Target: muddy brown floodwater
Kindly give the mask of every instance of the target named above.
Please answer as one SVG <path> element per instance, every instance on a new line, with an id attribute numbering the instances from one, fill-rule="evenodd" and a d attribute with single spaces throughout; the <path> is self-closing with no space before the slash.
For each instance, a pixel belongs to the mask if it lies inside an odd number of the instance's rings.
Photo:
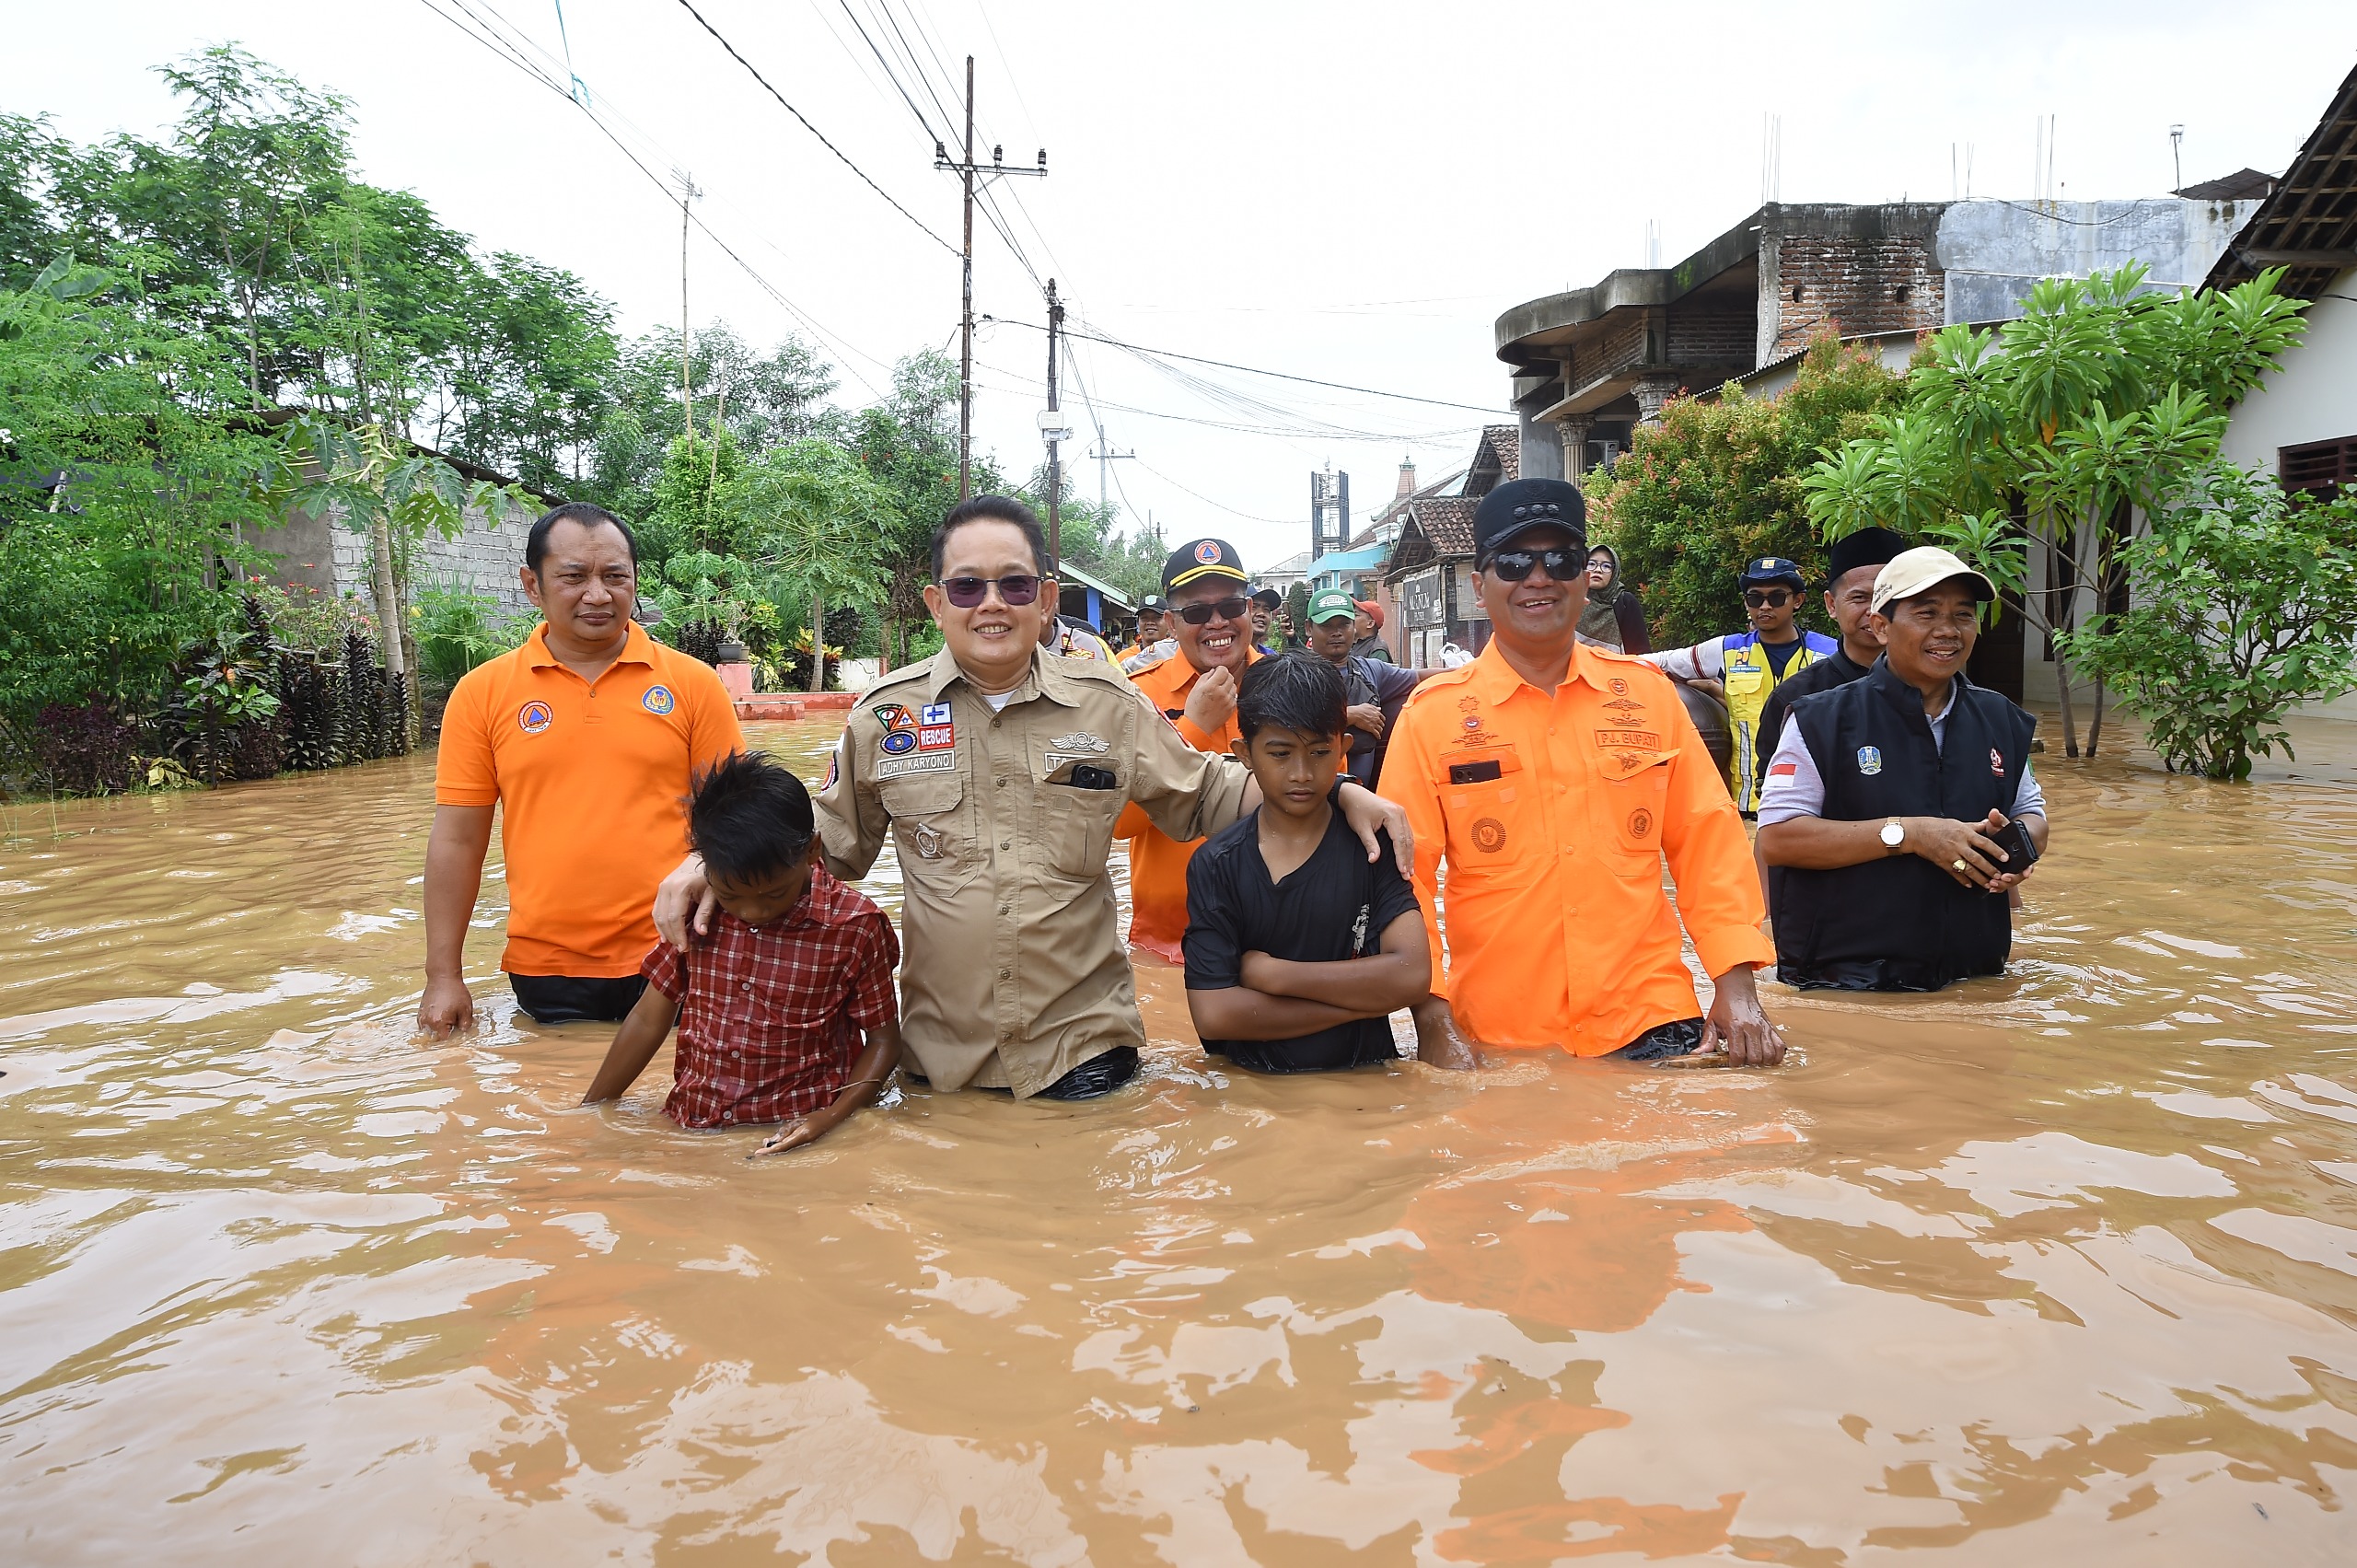
<path id="1" fill-rule="evenodd" d="M 2357 795 L 2348 772 L 2230 789 L 2119 763 L 2046 764 L 2061 852 L 2034 882 L 2014 976 L 1929 997 L 1771 999 L 1797 1049 L 1783 1071 L 1672 1073 L 1540 1059 L 1460 1077 L 1417 1067 L 1273 1082 L 1205 1066 L 1173 970 L 1144 969 L 1151 1072 L 1109 1101 L 1073 1107 L 907 1090 L 803 1155 L 748 1166 L 754 1134 L 686 1135 L 658 1117 L 668 1055 L 618 1109 L 575 1109 L 609 1030 L 530 1027 L 496 980 L 496 881 L 469 949 L 488 1023 L 455 1044 L 412 1040 L 430 758 L 194 795 L 9 809 L 0 896 L 0 1561 L 21 1564 L 821 1563 L 1539 1563 L 1570 1559 L 2276 1564 L 2357 1562 Z M 756 731 L 808 773 L 831 737 L 816 723 Z M 2350 756 L 2357 726 L 2305 735 Z"/>

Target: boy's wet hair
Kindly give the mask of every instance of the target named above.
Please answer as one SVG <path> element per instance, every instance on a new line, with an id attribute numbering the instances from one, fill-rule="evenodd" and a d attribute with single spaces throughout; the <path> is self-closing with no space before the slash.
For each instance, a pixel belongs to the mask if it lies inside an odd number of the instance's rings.
<path id="1" fill-rule="evenodd" d="M 813 807 L 806 787 L 792 772 L 762 754 L 733 753 L 710 766 L 697 777 L 689 808 L 690 843 L 704 860 L 707 875 L 741 887 L 764 880 L 796 865 L 807 854 L 814 834 Z"/>
<path id="2" fill-rule="evenodd" d="M 1263 727 L 1278 727 L 1306 735 L 1330 737 L 1341 734 L 1347 724 L 1348 697 L 1340 671 L 1326 659 L 1297 652 L 1256 661 L 1244 671 L 1239 685 L 1237 711 L 1240 734 L 1248 742 Z"/>

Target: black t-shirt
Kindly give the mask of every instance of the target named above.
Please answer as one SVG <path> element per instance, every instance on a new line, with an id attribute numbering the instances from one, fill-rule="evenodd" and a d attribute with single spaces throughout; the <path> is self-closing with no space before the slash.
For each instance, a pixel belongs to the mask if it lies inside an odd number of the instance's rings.
<path id="1" fill-rule="evenodd" d="M 1773 672 L 1780 680 L 1795 655 L 1805 644 L 1805 637 L 1797 635 L 1789 642 L 1778 644 L 1763 642 L 1758 644 L 1768 658 Z"/>
<path id="2" fill-rule="evenodd" d="M 1308 859 L 1279 883 L 1273 883 L 1259 847 L 1257 810 L 1208 840 L 1189 863 L 1189 925 L 1183 942 L 1187 987 L 1195 991 L 1240 987 L 1242 955 L 1257 950 L 1288 961 L 1328 962 L 1371 956 L 1380 950 L 1380 935 L 1399 915 L 1420 908 L 1412 885 L 1400 875 L 1387 834 L 1380 857 L 1373 864 L 1339 811 L 1333 813 L 1326 835 Z M 1290 1040 L 1203 1041 L 1204 1049 L 1252 1071 L 1281 1073 L 1333 1070 L 1395 1059 L 1398 1054 L 1387 1018 L 1359 1020 Z"/>

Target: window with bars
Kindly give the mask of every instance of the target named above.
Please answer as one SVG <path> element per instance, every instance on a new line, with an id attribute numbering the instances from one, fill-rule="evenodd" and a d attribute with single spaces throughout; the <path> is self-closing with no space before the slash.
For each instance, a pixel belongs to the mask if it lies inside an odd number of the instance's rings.
<path id="1" fill-rule="evenodd" d="M 2286 491 L 2328 501 L 2357 487 L 2357 435 L 2331 440 L 2279 447 L 2279 480 Z"/>

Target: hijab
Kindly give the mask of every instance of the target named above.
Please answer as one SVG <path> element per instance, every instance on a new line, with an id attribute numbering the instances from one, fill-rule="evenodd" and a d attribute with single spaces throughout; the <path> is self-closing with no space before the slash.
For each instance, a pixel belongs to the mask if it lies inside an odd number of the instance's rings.
<path id="1" fill-rule="evenodd" d="M 1578 635 L 1618 651 L 1623 650 L 1622 635 L 1616 614 L 1615 602 L 1622 591 L 1617 552 L 1608 546 L 1597 545 L 1588 552 L 1591 558 L 1597 553 L 1603 553 L 1611 564 L 1611 575 L 1601 588 L 1590 586 L 1588 601 L 1581 615 L 1577 627 Z"/>

